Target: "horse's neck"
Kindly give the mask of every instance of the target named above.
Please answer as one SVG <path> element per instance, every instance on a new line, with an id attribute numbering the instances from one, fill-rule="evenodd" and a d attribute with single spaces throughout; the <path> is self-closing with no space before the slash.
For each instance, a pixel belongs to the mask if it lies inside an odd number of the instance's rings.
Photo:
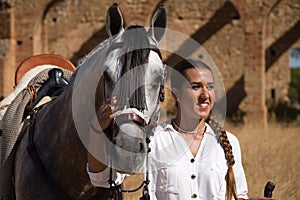
<path id="1" fill-rule="evenodd" d="M 67 186 L 71 186 L 69 192 L 78 192 L 78 187 L 82 187 L 87 181 L 85 170 L 87 153 L 77 134 L 76 128 L 73 121 L 72 112 L 72 83 L 70 83 L 62 94 L 38 112 L 35 128 L 35 139 L 37 147 L 40 151 L 40 156 L 44 162 L 46 169 L 51 169 L 50 172 L 58 177 L 63 177 L 63 185 Z M 72 180 L 80 180 L 75 183 Z M 77 189 L 73 190 L 72 187 Z"/>
<path id="2" fill-rule="evenodd" d="M 37 119 L 36 130 L 42 130 L 40 134 L 47 138 L 47 143 L 53 143 L 56 147 L 61 148 L 58 153 L 63 155 L 63 152 L 67 151 L 71 153 L 75 152 L 73 146 L 69 146 L 68 142 L 73 142 L 79 140 L 78 136 L 75 125 L 73 120 L 72 107 L 72 88 L 74 84 L 70 83 L 62 94 L 39 111 Z M 71 145 L 81 146 L 83 145 L 79 142 Z M 69 151 L 68 149 L 73 149 L 73 151 Z"/>

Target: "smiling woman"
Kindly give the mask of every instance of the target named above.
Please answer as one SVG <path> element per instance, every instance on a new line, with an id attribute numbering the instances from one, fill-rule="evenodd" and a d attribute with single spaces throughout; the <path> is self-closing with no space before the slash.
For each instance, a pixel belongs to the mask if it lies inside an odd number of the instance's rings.
<path id="1" fill-rule="evenodd" d="M 222 129 L 221 125 L 210 116 L 216 99 L 215 88 L 215 80 L 213 72 L 209 66 L 200 60 L 195 60 L 187 59 L 176 64 L 173 69 L 171 76 L 171 82 L 172 92 L 176 100 L 177 113 L 174 118 L 164 123 L 156 129 L 154 136 L 151 143 L 151 157 L 150 161 L 151 169 L 150 179 L 151 195 L 155 199 L 233 199 L 247 199 L 247 184 L 241 160 L 241 155 L 239 143 L 236 137 L 232 134 Z"/>

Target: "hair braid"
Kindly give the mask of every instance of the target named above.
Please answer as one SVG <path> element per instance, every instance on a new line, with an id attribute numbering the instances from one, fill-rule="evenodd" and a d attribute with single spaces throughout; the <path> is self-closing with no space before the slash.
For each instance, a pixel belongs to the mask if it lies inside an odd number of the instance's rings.
<path id="1" fill-rule="evenodd" d="M 206 121 L 218 135 L 219 137 L 219 142 L 222 147 L 224 151 L 226 160 L 227 160 L 228 168 L 227 173 L 225 177 L 226 183 L 226 198 L 227 200 L 231 200 L 233 195 L 235 200 L 239 200 L 238 199 L 236 191 L 236 186 L 233 168 L 234 163 L 235 165 L 234 155 L 233 157 L 232 147 L 228 139 L 226 131 L 222 128 L 218 122 L 210 116 Z"/>

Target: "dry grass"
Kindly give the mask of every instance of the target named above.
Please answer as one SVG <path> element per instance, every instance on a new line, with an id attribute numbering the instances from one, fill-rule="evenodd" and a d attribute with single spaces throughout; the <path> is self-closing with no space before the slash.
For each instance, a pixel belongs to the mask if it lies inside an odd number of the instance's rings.
<path id="1" fill-rule="evenodd" d="M 300 126 L 292 126 L 273 124 L 269 124 L 268 128 L 264 130 L 260 130 L 259 127 L 254 128 L 232 127 L 230 129 L 239 139 L 241 146 L 243 158 L 243 163 L 247 179 L 249 191 L 249 196 L 262 196 L 264 187 L 267 181 L 271 181 L 275 183 L 276 187 L 273 193 L 273 198 L 284 200 L 300 200 L 300 172 L 299 174 L 300 166 Z"/>
<path id="2" fill-rule="evenodd" d="M 300 166 L 300 126 L 289 126 L 285 125 L 269 124 L 269 127 L 261 131 L 259 127 L 248 128 L 226 124 L 226 129 L 229 130 L 236 135 L 239 139 L 241 146 L 243 158 L 243 163 L 247 179 L 249 191 L 249 197 L 258 196 L 263 196 L 263 190 L 267 181 L 272 181 L 276 186 L 272 196 L 279 200 L 300 200 L 300 172 L 299 174 Z M 124 187 L 129 188 L 133 188 L 137 186 L 141 183 L 142 179 L 140 175 L 136 175 L 128 178 L 125 182 Z M 137 200 L 141 195 L 141 191 L 130 194 L 125 194 L 125 200 Z"/>

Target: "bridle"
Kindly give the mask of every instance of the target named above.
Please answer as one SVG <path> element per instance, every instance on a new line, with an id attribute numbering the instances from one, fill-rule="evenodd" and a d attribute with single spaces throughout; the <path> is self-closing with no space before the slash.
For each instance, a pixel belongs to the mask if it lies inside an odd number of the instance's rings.
<path id="1" fill-rule="evenodd" d="M 146 143 L 146 174 L 145 179 L 136 189 L 125 190 L 118 187 L 112 178 L 112 168 L 110 168 L 110 174 L 109 178 L 110 192 L 109 200 L 113 200 L 115 195 L 114 191 L 118 190 L 117 191 L 121 193 L 128 193 L 135 192 L 144 187 L 142 192 L 142 196 L 139 200 L 146 200 L 150 199 L 148 188 L 149 181 L 148 160 L 148 154 L 151 150 L 149 146 L 150 141 L 150 137 L 153 130 L 157 125 L 157 116 L 155 115 L 159 105 L 159 101 L 163 102 L 165 97 L 164 94 L 164 84 L 166 76 L 165 71 L 161 82 L 158 101 L 157 105 L 148 123 L 141 117 L 137 114 L 133 113 L 123 113 L 119 115 L 114 118 L 114 122 L 108 130 L 114 132 L 106 134 L 106 135 L 110 134 L 110 139 L 113 140 L 113 136 L 115 131 L 117 130 L 116 125 L 120 126 L 122 124 L 133 123 L 145 129 L 146 133 L 146 139 L 145 137 Z M 111 45 L 107 51 L 108 53 L 113 50 L 118 49 L 123 47 L 124 43 L 122 42 L 118 42 Z M 162 61 L 161 51 L 154 45 L 150 44 L 150 49 L 158 54 Z"/>
<path id="2" fill-rule="evenodd" d="M 124 113 L 115 117 L 115 121 L 117 121 L 119 126 L 120 125 L 126 123 L 133 122 L 138 125 L 144 127 L 151 123 L 152 120 L 148 123 L 141 117 L 138 115 L 134 113 Z M 159 101 L 162 102 L 163 102 L 165 97 L 164 92 L 164 85 L 166 76 L 165 71 L 161 81 L 161 82 L 159 94 Z M 124 46 L 124 42 L 118 42 L 114 43 L 108 48 L 107 53 L 106 55 L 113 51 L 113 50 L 122 48 Z M 162 61 L 162 59 L 161 52 L 160 51 L 155 45 L 151 44 L 150 45 L 150 50 L 156 52 L 159 56 Z"/>

